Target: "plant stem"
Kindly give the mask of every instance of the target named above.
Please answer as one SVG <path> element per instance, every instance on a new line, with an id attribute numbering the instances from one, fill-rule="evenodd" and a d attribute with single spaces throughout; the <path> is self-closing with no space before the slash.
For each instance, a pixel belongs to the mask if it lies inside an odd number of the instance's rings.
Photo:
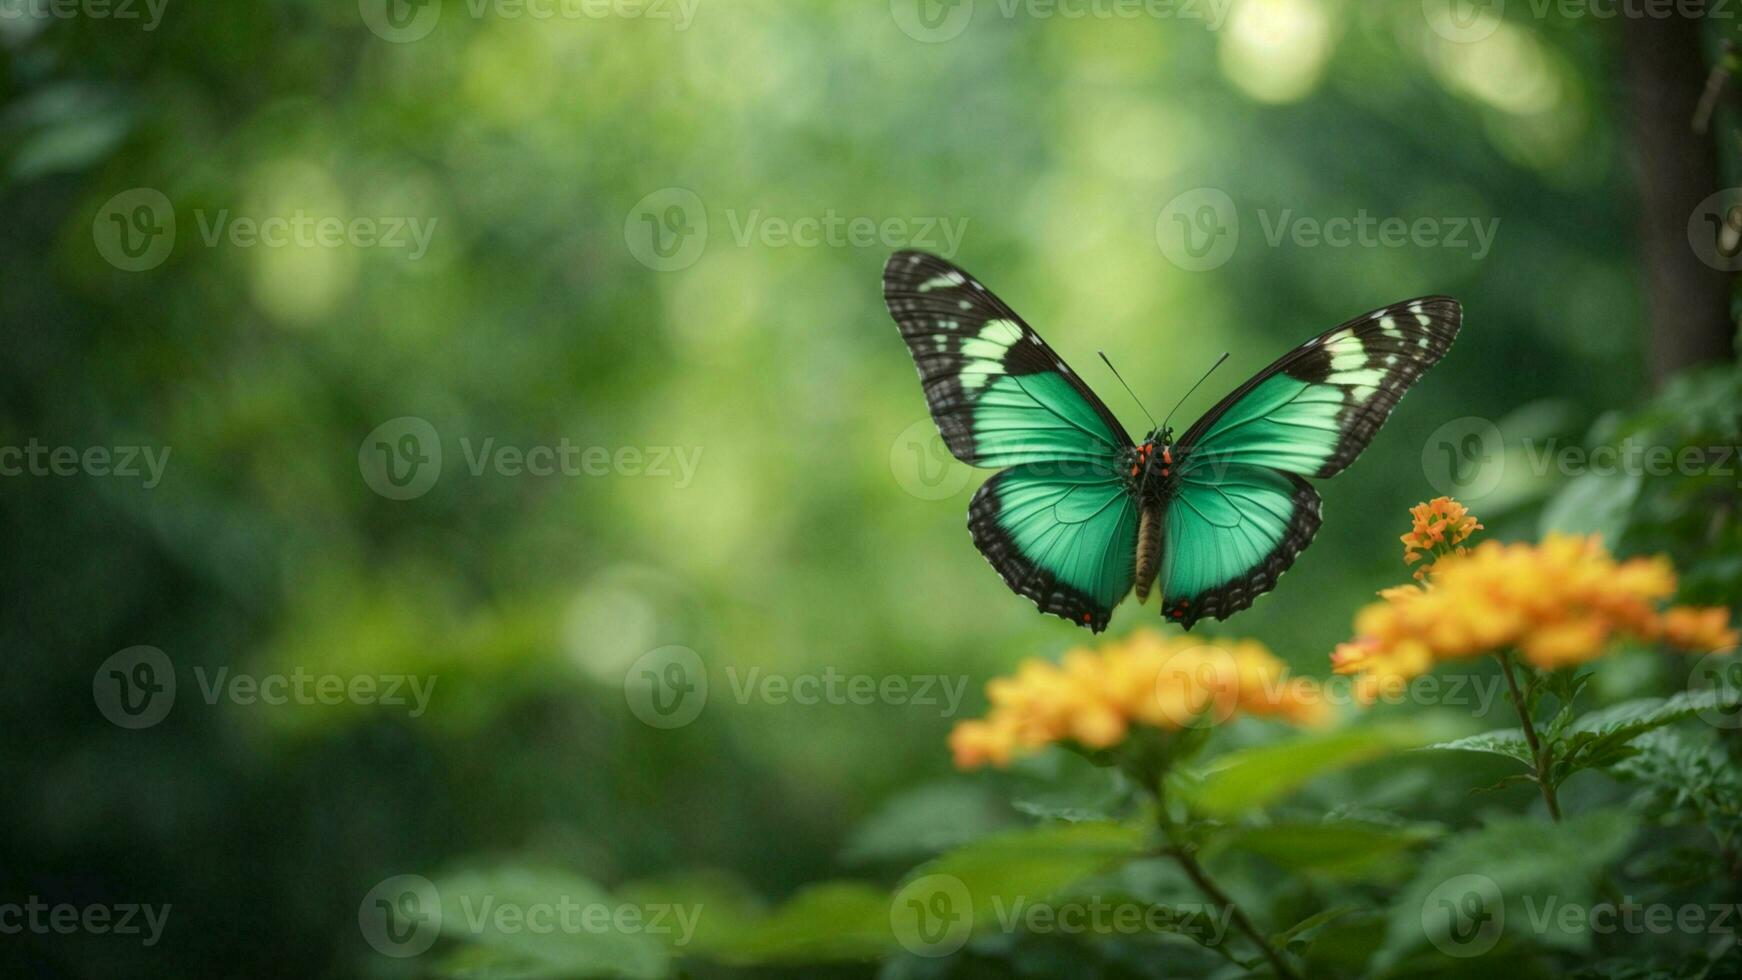
<path id="1" fill-rule="evenodd" d="M 1279 950 L 1275 948 L 1238 905 L 1212 881 L 1193 855 L 1186 848 L 1170 844 L 1168 852 L 1211 901 L 1229 909 L 1231 917 L 1235 924 L 1259 948 L 1281 980 L 1299 980 L 1297 976 Z"/>
<path id="2" fill-rule="evenodd" d="M 1562 818 L 1557 798 L 1549 776 L 1552 760 L 1539 739 L 1527 706 L 1515 679 L 1510 653 L 1503 650 L 1496 655 L 1500 662 L 1502 671 L 1521 722 L 1521 726 L 1535 763 L 1535 780 L 1539 785 L 1548 811 L 1554 822 L 1561 822 Z"/>

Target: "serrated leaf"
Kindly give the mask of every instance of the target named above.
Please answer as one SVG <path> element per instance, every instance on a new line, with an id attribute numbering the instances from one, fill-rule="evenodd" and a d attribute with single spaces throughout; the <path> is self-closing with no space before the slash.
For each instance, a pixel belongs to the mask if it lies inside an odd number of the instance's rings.
<path id="1" fill-rule="evenodd" d="M 1680 729 L 1665 728 L 1644 734 L 1631 743 L 1637 752 L 1610 770 L 1618 778 L 1634 781 L 1648 788 L 1651 812 L 1662 813 L 1672 810 L 1690 810 L 1698 814 L 1719 841 L 1726 844 L 1742 831 L 1742 780 L 1712 732 L 1694 734 Z M 1699 863 L 1710 870 L 1711 862 L 1704 860 Z"/>
<path id="2" fill-rule="evenodd" d="M 1569 728 L 1569 735 L 1587 734 L 1607 737 L 1617 735 L 1629 737 L 1708 711 L 1737 706 L 1742 700 L 1742 692 L 1725 688 L 1681 692 L 1668 698 L 1644 698 L 1620 703 L 1580 716 Z"/>
<path id="3" fill-rule="evenodd" d="M 1477 752 L 1504 756 L 1523 763 L 1528 766 L 1534 766 L 1534 760 L 1522 730 L 1515 728 L 1498 730 L 1425 746 L 1423 751 L 1436 750 Z"/>
<path id="4" fill-rule="evenodd" d="M 1742 693 L 1729 687 L 1679 692 L 1668 698 L 1645 698 L 1620 703 L 1581 716 L 1572 723 L 1556 748 L 1557 764 L 1553 777 L 1557 783 L 1583 768 L 1608 767 L 1620 763 L 1633 754 L 1628 744 L 1643 734 L 1706 712 L 1734 710 L 1742 701 Z"/>

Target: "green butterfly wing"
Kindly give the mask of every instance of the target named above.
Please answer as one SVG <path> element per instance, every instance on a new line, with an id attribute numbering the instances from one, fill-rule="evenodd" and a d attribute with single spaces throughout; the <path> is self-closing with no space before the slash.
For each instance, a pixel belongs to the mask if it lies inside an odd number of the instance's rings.
<path id="1" fill-rule="evenodd" d="M 1129 435 L 1102 402 L 1022 319 L 974 278 L 951 263 L 925 253 L 906 251 L 893 254 L 884 268 L 883 285 L 886 304 L 914 360 L 930 411 L 952 455 L 971 465 L 999 468 L 1023 464 L 1065 461 L 1113 466 L 1132 445 Z"/>
<path id="2" fill-rule="evenodd" d="M 1215 406 L 1179 439 L 1179 480 L 1166 508 L 1161 573 L 1162 614 L 1188 627 L 1206 615 L 1223 620 L 1270 590 L 1311 540 L 1320 525 L 1320 498 L 1303 477 L 1327 478 L 1341 471 L 1364 450 L 1406 390 L 1448 351 L 1461 325 L 1461 305 L 1448 297 L 1426 297 L 1389 306 L 1344 323 L 1283 356 Z"/>
<path id="3" fill-rule="evenodd" d="M 970 505 L 969 527 L 975 543 L 1012 590 L 1033 600 L 1041 610 L 1100 632 L 1133 582 L 1137 508 L 1121 476 L 1121 462 L 1133 448 L 1130 436 L 1105 405 L 1015 312 L 964 270 L 935 256 L 905 250 L 892 256 L 884 268 L 883 285 L 886 303 L 915 362 L 931 414 L 948 448 L 960 460 L 975 466 L 1005 468 L 981 487 Z"/>
<path id="4" fill-rule="evenodd" d="M 1272 588 L 1320 527 L 1320 499 L 1314 488 L 1298 475 L 1256 465 L 1230 464 L 1211 480 L 1205 471 L 1182 478 L 1166 509 L 1160 589 L 1163 615 L 1189 628 L 1201 617 L 1226 618 Z"/>
<path id="5" fill-rule="evenodd" d="M 1040 609 L 1100 632 L 1107 627 L 1113 609 L 1133 587 L 1137 507 L 1123 480 L 1114 474 L 1087 472 L 1080 465 L 1024 464 L 998 473 L 977 491 L 970 506 L 969 527 L 976 544 L 1012 590 L 1033 600 Z"/>
<path id="6" fill-rule="evenodd" d="M 1181 467 L 1182 473 L 1236 463 L 1268 466 L 1305 476 L 1325 479 L 1341 471 L 1363 451 L 1406 391 L 1448 351 L 1461 325 L 1461 305 L 1447 297 L 1425 297 L 1385 307 L 1340 325 L 1283 356 L 1215 406 L 1179 439 L 1187 456 Z"/>

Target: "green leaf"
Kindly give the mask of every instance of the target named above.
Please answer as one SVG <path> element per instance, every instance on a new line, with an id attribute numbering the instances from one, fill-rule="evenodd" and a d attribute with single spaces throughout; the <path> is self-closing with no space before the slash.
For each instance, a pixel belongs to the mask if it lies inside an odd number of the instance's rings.
<path id="1" fill-rule="evenodd" d="M 1108 823 L 1078 823 L 1051 825 L 993 836 L 960 848 L 916 869 L 912 876 L 931 874 L 949 875 L 961 881 L 972 897 L 977 921 L 991 912 L 991 898 L 1040 900 L 1088 876 L 1099 873 L 1138 855 L 1149 837 L 1148 829 L 1130 824 Z"/>
<path id="2" fill-rule="evenodd" d="M 1623 855 L 1635 829 L 1635 818 L 1623 810 L 1598 810 L 1557 824 L 1537 819 L 1508 817 L 1450 840 L 1427 859 L 1390 908 L 1386 942 L 1374 960 L 1378 972 L 1418 973 L 1447 965 L 1449 959 L 1481 955 L 1502 942 L 1534 944 L 1583 950 L 1589 946 L 1588 921 L 1582 919 L 1570 929 L 1555 913 L 1561 908 L 1592 903 L 1594 879 Z"/>
<path id="3" fill-rule="evenodd" d="M 1402 857 L 1415 848 L 1442 835 L 1445 829 L 1433 824 L 1393 825 L 1356 821 L 1331 821 L 1322 823 L 1282 823 L 1264 826 L 1230 828 L 1214 837 L 1208 852 L 1235 850 L 1259 855 L 1286 870 L 1348 879 L 1388 877 L 1402 867 Z"/>
<path id="4" fill-rule="evenodd" d="M 1619 703 L 1587 714 L 1579 718 L 1570 726 L 1569 733 L 1573 735 L 1586 734 L 1604 737 L 1617 736 L 1631 737 L 1704 712 L 1720 710 L 1742 704 L 1742 691 L 1725 688 L 1681 692 L 1668 698 L 1646 698 Z"/>
<path id="5" fill-rule="evenodd" d="M 1557 762 L 1551 777 L 1557 784 L 1581 769 L 1616 765 L 1634 753 L 1629 744 L 1641 735 L 1685 719 L 1708 713 L 1732 711 L 1742 702 L 1742 692 L 1726 687 L 1681 692 L 1668 698 L 1644 698 L 1620 703 L 1585 715 L 1572 722 L 1555 751 Z"/>
<path id="6" fill-rule="evenodd" d="M 1545 505 L 1540 521 L 1539 533 L 1555 531 L 1573 534 L 1598 534 L 1607 545 L 1614 548 L 1626 530 L 1633 504 L 1639 493 L 1642 481 L 1638 473 L 1605 473 L 1587 472 L 1574 477 Z"/>
<path id="7" fill-rule="evenodd" d="M 435 882 L 441 901 L 441 932 L 445 936 L 489 951 L 457 954 L 448 964 L 468 976 L 536 978 L 572 975 L 641 978 L 665 976 L 668 957 L 663 931 L 656 931 L 650 909 L 620 901 L 589 879 L 558 870 L 508 866 L 484 871 L 453 874 Z M 677 922 L 668 910 L 658 929 L 677 929 Z"/>
<path id="8" fill-rule="evenodd" d="M 884 890 L 862 882 L 837 881 L 807 886 L 768 916 L 744 924 L 731 934 L 706 933 L 707 941 L 694 950 L 698 954 L 736 964 L 801 963 L 871 959 L 890 951 L 895 943 L 890 923 L 890 897 Z"/>
<path id="9" fill-rule="evenodd" d="M 673 937 L 673 953 L 681 954 L 722 945 L 767 915 L 766 907 L 760 896 L 743 880 L 728 872 L 716 869 L 702 869 L 625 883 L 614 890 L 620 901 L 640 904 L 644 907 L 662 906 L 705 910 L 693 918 L 693 934 Z"/>
<path id="10" fill-rule="evenodd" d="M 1440 714 L 1422 714 L 1408 720 L 1359 725 L 1328 732 L 1303 734 L 1283 742 L 1234 751 L 1218 757 L 1197 782 L 1180 786 L 1192 806 L 1206 813 L 1228 815 L 1260 807 L 1284 797 L 1317 776 L 1377 759 L 1397 752 L 1453 737 L 1465 728 L 1463 720 Z"/>
<path id="11" fill-rule="evenodd" d="M 1665 728 L 1641 736 L 1631 745 L 1639 751 L 1610 770 L 1615 777 L 1634 781 L 1649 789 L 1648 812 L 1661 816 L 1671 811 L 1691 811 L 1706 823 L 1720 843 L 1727 847 L 1742 829 L 1742 778 L 1722 749 L 1716 732 L 1696 733 L 1681 729 Z"/>
<path id="12" fill-rule="evenodd" d="M 1487 753 L 1504 756 L 1534 767 L 1534 760 L 1521 728 L 1498 730 L 1425 746 L 1422 750 L 1443 750 Z"/>
<path id="13" fill-rule="evenodd" d="M 913 870 L 894 895 L 865 883 L 832 882 L 805 889 L 770 914 L 755 918 L 741 916 L 732 929 L 700 931 L 692 952 L 736 964 L 797 963 L 871 959 L 899 949 L 893 914 L 905 899 L 904 890 L 921 885 L 928 900 L 944 894 L 953 913 L 957 910 L 976 926 L 995 921 L 1015 908 L 1045 901 L 1073 884 L 1138 856 L 1149 834 L 1144 828 L 1123 824 L 1088 823 L 1044 826 L 996 835 L 965 845 Z"/>
<path id="14" fill-rule="evenodd" d="M 842 852 L 842 861 L 858 864 L 894 860 L 909 862 L 927 857 L 1007 828 L 1013 823 L 1008 810 L 979 785 L 963 782 L 941 782 L 920 786 L 890 799 L 851 833 Z"/>

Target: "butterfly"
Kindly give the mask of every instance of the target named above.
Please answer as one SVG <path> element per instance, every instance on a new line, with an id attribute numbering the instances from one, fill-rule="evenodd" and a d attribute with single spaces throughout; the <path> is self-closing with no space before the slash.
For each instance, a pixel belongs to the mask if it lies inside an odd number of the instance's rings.
<path id="1" fill-rule="evenodd" d="M 1039 609 L 1100 633 L 1116 607 L 1133 589 L 1140 604 L 1157 590 L 1162 615 L 1188 629 L 1205 616 L 1224 620 L 1273 588 L 1320 527 L 1320 497 L 1307 478 L 1325 479 L 1343 470 L 1364 450 L 1406 390 L 1448 351 L 1461 325 L 1461 304 L 1443 295 L 1408 300 L 1359 316 L 1293 349 L 1226 396 L 1176 440 L 1165 423 L 1136 443 L 1093 391 L 1014 311 L 972 276 L 944 259 L 917 251 L 900 251 L 890 257 L 883 272 L 884 298 L 916 365 L 931 414 L 950 453 L 969 465 L 1000 469 L 971 498 L 968 524 L 974 543 L 1013 591 L 1034 601 Z"/>

